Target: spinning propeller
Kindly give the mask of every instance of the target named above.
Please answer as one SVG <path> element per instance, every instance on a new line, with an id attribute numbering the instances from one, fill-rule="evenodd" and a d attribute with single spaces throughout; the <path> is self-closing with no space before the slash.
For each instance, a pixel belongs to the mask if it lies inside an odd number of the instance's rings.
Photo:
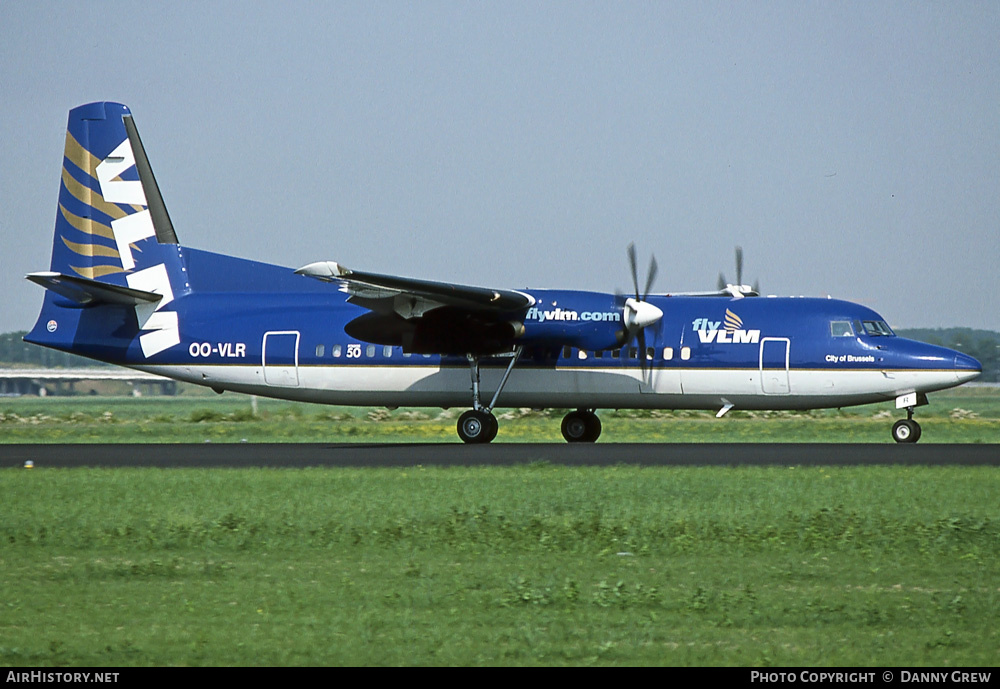
<path id="1" fill-rule="evenodd" d="M 651 257 L 644 291 L 640 295 L 637 271 L 636 251 L 634 244 L 630 243 L 627 250 L 635 294 L 635 296 L 624 299 L 623 314 L 623 320 L 625 328 L 623 344 L 627 344 L 637 339 L 640 361 L 644 377 L 646 372 L 646 348 L 645 329 L 659 321 L 664 316 L 661 309 L 647 301 L 653 283 L 657 272 L 657 266 L 655 257 Z"/>
<path id="2" fill-rule="evenodd" d="M 717 285 L 720 292 L 727 292 L 738 298 L 759 294 L 759 288 L 756 282 L 752 287 L 742 283 L 743 261 L 743 251 L 741 246 L 737 246 L 735 250 L 736 266 L 736 284 L 731 284 L 726 281 L 724 274 L 720 272 Z"/>

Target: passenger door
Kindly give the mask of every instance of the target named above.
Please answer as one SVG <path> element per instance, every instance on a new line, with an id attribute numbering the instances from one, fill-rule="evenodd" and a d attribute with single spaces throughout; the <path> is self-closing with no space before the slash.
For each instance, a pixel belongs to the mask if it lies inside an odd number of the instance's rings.
<path id="1" fill-rule="evenodd" d="M 788 338 L 768 338 L 761 339 L 760 344 L 759 364 L 762 392 L 766 394 L 790 394 L 789 378 L 790 342 Z"/>
<path id="2" fill-rule="evenodd" d="M 265 384 L 284 387 L 295 387 L 299 386 L 298 369 L 298 350 L 300 335 L 299 331 L 272 331 L 264 333 L 262 351 L 262 361 Z"/>

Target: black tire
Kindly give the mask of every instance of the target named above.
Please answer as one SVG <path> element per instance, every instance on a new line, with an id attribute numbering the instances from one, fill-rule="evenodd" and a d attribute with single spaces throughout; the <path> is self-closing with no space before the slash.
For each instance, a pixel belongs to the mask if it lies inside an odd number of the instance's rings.
<path id="1" fill-rule="evenodd" d="M 891 433 L 894 440 L 898 443 L 912 444 L 919 440 L 921 433 L 921 429 L 918 423 L 910 419 L 904 419 L 898 421 L 893 425 Z"/>
<path id="2" fill-rule="evenodd" d="M 492 413 L 486 413 L 485 424 L 486 425 L 484 439 L 482 442 L 489 443 L 495 439 L 498 433 L 498 421 Z"/>
<path id="3" fill-rule="evenodd" d="M 602 425 L 598 416 L 591 412 L 587 412 L 588 420 L 588 433 L 586 439 L 587 442 L 596 442 L 602 431 Z"/>
<path id="4" fill-rule="evenodd" d="M 498 430 L 498 424 L 496 419 L 493 415 L 483 411 L 475 410 L 468 410 L 460 416 L 457 423 L 457 432 L 462 441 L 469 444 L 490 443 L 495 437 Z"/>
<path id="5" fill-rule="evenodd" d="M 601 433 L 601 424 L 599 418 L 593 413 L 582 409 L 568 413 L 563 420 L 561 426 L 561 431 L 565 440 L 570 443 L 583 442 L 595 442 Z"/>
<path id="6" fill-rule="evenodd" d="M 565 440 L 570 443 L 581 442 L 585 442 L 588 428 L 587 421 L 583 412 L 575 411 L 567 414 L 563 419 L 561 425 L 561 431 Z"/>

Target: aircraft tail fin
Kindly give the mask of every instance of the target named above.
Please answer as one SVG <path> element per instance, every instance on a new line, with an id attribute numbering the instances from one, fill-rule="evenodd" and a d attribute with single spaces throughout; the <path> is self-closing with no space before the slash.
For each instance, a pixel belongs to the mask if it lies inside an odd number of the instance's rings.
<path id="1" fill-rule="evenodd" d="M 102 101 L 78 107 L 70 111 L 67 129 L 51 266 L 52 271 L 112 282 L 124 282 L 127 274 L 146 265 L 160 262 L 169 251 L 155 250 L 156 246 L 177 245 L 178 241 L 130 112 L 125 105 Z M 150 247 L 154 256 L 144 255 Z"/>
<path id="2" fill-rule="evenodd" d="M 118 103 L 98 102 L 76 107 L 69 113 L 50 267 L 48 272 L 31 274 L 27 277 L 47 289 L 45 302 L 35 328 L 26 340 L 62 349 L 72 349 L 78 342 L 76 335 L 81 320 L 96 328 L 95 316 L 83 317 L 81 309 L 101 304 L 134 308 L 137 320 L 131 335 L 138 338 L 147 357 L 179 342 L 176 313 L 166 307 L 177 297 L 191 292 L 183 253 L 128 107 Z"/>

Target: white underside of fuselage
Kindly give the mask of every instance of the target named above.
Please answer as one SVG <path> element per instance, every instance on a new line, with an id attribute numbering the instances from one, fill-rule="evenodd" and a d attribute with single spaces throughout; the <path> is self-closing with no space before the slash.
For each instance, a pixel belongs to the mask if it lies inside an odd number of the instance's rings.
<path id="1" fill-rule="evenodd" d="M 737 409 L 772 410 L 842 407 L 886 401 L 911 392 L 929 392 L 955 386 L 976 376 L 953 370 L 814 370 L 704 369 L 652 369 L 644 376 L 638 369 L 562 368 L 515 368 L 497 401 L 496 407 L 623 409 L 719 409 L 726 406 Z M 204 386 L 262 396 L 322 404 L 399 407 L 472 407 L 471 369 L 451 366 L 292 366 L 280 368 L 229 364 L 203 365 L 136 366 L 137 369 Z M 481 403 L 490 403 L 504 370 L 484 367 L 481 372 Z"/>

